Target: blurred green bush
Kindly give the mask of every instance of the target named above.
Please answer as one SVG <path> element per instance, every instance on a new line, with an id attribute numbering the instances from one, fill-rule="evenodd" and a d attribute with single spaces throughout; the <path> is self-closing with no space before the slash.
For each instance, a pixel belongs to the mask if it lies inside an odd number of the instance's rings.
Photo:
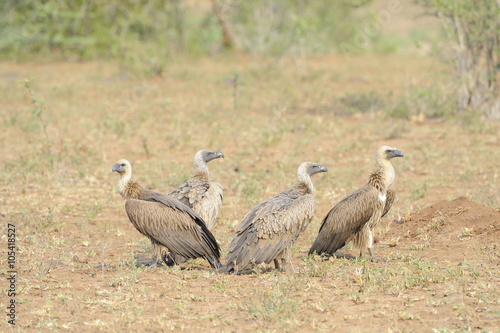
<path id="1" fill-rule="evenodd" d="M 47 0 L 41 1 L 19 0 L 7 0 L 0 3 L 0 55 L 4 58 L 31 59 L 36 55 L 53 57 L 74 58 L 81 60 L 100 58 L 114 58 L 129 63 L 140 62 L 154 73 L 160 71 L 165 62 L 160 59 L 168 57 L 170 53 L 185 49 L 188 44 L 191 52 L 203 52 L 216 41 L 217 26 L 215 19 L 199 20 L 186 14 L 182 1 L 152 0 L 95 0 Z"/>
<path id="2" fill-rule="evenodd" d="M 39 1 L 23 0 L 3 0 L 0 4 L 0 58 L 21 60 L 31 59 L 35 56 L 45 56 L 50 59 L 57 58 L 85 60 L 99 58 L 117 59 L 127 64 L 138 64 L 153 74 L 161 73 L 169 56 L 180 55 L 206 55 L 223 51 L 222 25 L 213 9 L 217 6 L 222 17 L 234 36 L 233 48 L 261 55 L 302 55 L 335 50 L 341 42 L 348 40 L 354 35 L 362 17 L 369 16 L 358 9 L 372 0 L 338 0 L 333 2 L 294 0 L 259 0 L 253 1 L 231 0 L 194 3 L 181 0 L 46 0 Z"/>

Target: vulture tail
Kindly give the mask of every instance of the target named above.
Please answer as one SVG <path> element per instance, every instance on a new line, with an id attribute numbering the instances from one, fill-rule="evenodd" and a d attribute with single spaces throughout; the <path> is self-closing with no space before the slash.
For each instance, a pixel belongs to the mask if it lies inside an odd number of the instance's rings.
<path id="1" fill-rule="evenodd" d="M 214 261 L 210 256 L 206 256 L 207 261 L 209 262 L 212 267 L 216 269 L 220 269 L 223 268 L 223 267 L 219 260 Z"/>

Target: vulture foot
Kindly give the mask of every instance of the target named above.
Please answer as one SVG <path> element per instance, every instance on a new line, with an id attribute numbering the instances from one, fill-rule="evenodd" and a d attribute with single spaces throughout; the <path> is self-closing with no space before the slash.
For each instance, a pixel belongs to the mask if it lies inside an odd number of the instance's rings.
<path id="1" fill-rule="evenodd" d="M 374 252 L 373 254 L 373 250 L 374 249 L 370 248 L 368 249 L 371 256 L 371 261 L 374 262 L 387 262 L 387 259 L 381 258 L 379 258 L 375 257 Z"/>
<path id="2" fill-rule="evenodd" d="M 352 255 L 348 254 L 335 253 L 333 256 L 336 258 L 340 258 L 352 260 L 356 259 L 356 257 Z M 326 260 L 329 258 L 325 258 Z"/>
<path id="3" fill-rule="evenodd" d="M 163 258 L 163 260 L 167 266 L 171 267 L 176 265 L 177 264 L 175 260 L 175 255 L 173 254 L 168 254 L 170 255 L 165 255 Z"/>
<path id="4" fill-rule="evenodd" d="M 227 266 L 226 270 L 225 271 L 226 274 L 243 275 L 247 275 L 256 273 L 253 269 L 249 269 L 237 270 L 230 266 Z"/>
<path id="5" fill-rule="evenodd" d="M 160 261 L 158 261 L 154 258 L 150 259 L 140 258 L 142 259 L 137 259 L 136 264 L 137 267 L 143 266 L 147 266 L 151 268 L 155 267 L 160 266 L 162 265 Z"/>

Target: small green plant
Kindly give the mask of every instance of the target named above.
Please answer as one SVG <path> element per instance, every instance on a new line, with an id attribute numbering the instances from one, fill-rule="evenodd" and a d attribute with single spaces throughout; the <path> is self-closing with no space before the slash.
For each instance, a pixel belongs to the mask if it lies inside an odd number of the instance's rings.
<path id="1" fill-rule="evenodd" d="M 474 235 L 473 230 L 473 228 L 464 227 L 458 236 L 459 239 L 463 241 L 465 240 L 469 240 Z"/>
<path id="2" fill-rule="evenodd" d="M 264 321 L 272 321 L 277 319 L 281 321 L 285 321 L 294 316 L 298 305 L 297 301 L 290 295 L 291 287 L 288 283 L 283 283 L 276 280 L 276 283 L 271 290 L 262 292 L 255 290 L 258 296 L 247 303 L 247 308 L 251 316 Z"/>
<path id="3" fill-rule="evenodd" d="M 44 144 L 45 148 L 44 154 L 48 157 L 51 169 L 53 167 L 54 161 L 54 157 L 51 140 L 50 139 L 47 130 L 47 125 L 43 118 L 43 114 L 42 103 L 36 98 L 32 88 L 32 79 L 25 79 L 24 84 L 25 87 L 28 91 L 30 95 L 34 108 L 32 111 L 32 115 L 34 118 L 38 118 L 42 126 L 43 131 L 45 138 Z"/>
<path id="4" fill-rule="evenodd" d="M 216 279 L 212 284 L 212 288 L 216 291 L 220 292 L 220 293 L 224 294 L 228 291 L 229 287 L 229 283 L 227 279 L 227 278 L 220 277 L 216 277 Z"/>
<path id="5" fill-rule="evenodd" d="M 325 277 L 328 273 L 330 266 L 332 263 L 327 260 L 323 260 L 321 257 L 314 255 L 310 255 L 304 259 L 304 261 L 306 265 L 306 273 L 311 277 Z"/>

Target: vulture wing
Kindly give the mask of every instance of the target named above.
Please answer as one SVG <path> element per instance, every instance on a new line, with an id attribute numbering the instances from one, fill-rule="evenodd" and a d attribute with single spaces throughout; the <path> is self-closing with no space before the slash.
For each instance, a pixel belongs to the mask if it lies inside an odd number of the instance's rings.
<path id="1" fill-rule="evenodd" d="M 165 246 L 172 252 L 187 258 L 193 259 L 199 257 L 212 258 L 218 260 L 220 256 L 220 249 L 213 235 L 207 228 L 203 220 L 193 211 L 178 201 L 163 195 L 152 195 L 141 198 L 143 200 L 130 199 L 126 201 L 125 207 L 129 218 L 138 231 L 147 236 L 155 242 Z"/>
<path id="2" fill-rule="evenodd" d="M 190 178 L 187 182 L 169 192 L 167 195 L 175 198 L 180 201 L 187 206 L 192 208 L 195 204 L 203 200 L 204 197 L 210 186 L 208 182 L 204 180 L 194 178 Z"/>
<path id="3" fill-rule="evenodd" d="M 318 235 L 309 252 L 309 254 L 316 252 L 317 254 L 326 253 L 333 255 L 338 249 L 342 248 L 351 236 L 361 230 L 366 223 L 368 223 L 377 208 L 376 203 L 381 200 L 378 197 L 378 190 L 369 184 L 366 185 L 357 190 L 344 198 L 331 209 L 324 219 Z"/>
<path id="4" fill-rule="evenodd" d="M 312 194 L 301 195 L 292 190 L 287 190 L 276 196 L 265 201 L 258 205 L 249 212 L 237 228 L 236 232 L 236 236 L 230 244 L 229 253 L 227 259 L 227 265 L 233 267 L 237 270 L 249 269 L 253 264 L 268 263 L 275 259 L 278 255 L 294 242 L 297 238 L 305 229 L 311 220 L 314 214 L 315 204 L 315 200 Z"/>
<path id="5" fill-rule="evenodd" d="M 388 213 L 395 199 L 396 195 L 396 189 L 393 182 L 393 184 L 390 185 L 387 191 L 386 197 L 386 201 L 384 209 L 382 216 L 383 217 Z"/>
<path id="6" fill-rule="evenodd" d="M 215 225 L 215 221 L 221 207 L 223 198 L 222 191 L 222 187 L 217 182 L 209 182 L 203 179 L 199 179 L 193 177 L 185 183 L 169 192 L 167 195 L 178 200 L 198 213 L 206 223 L 209 230 Z"/>

